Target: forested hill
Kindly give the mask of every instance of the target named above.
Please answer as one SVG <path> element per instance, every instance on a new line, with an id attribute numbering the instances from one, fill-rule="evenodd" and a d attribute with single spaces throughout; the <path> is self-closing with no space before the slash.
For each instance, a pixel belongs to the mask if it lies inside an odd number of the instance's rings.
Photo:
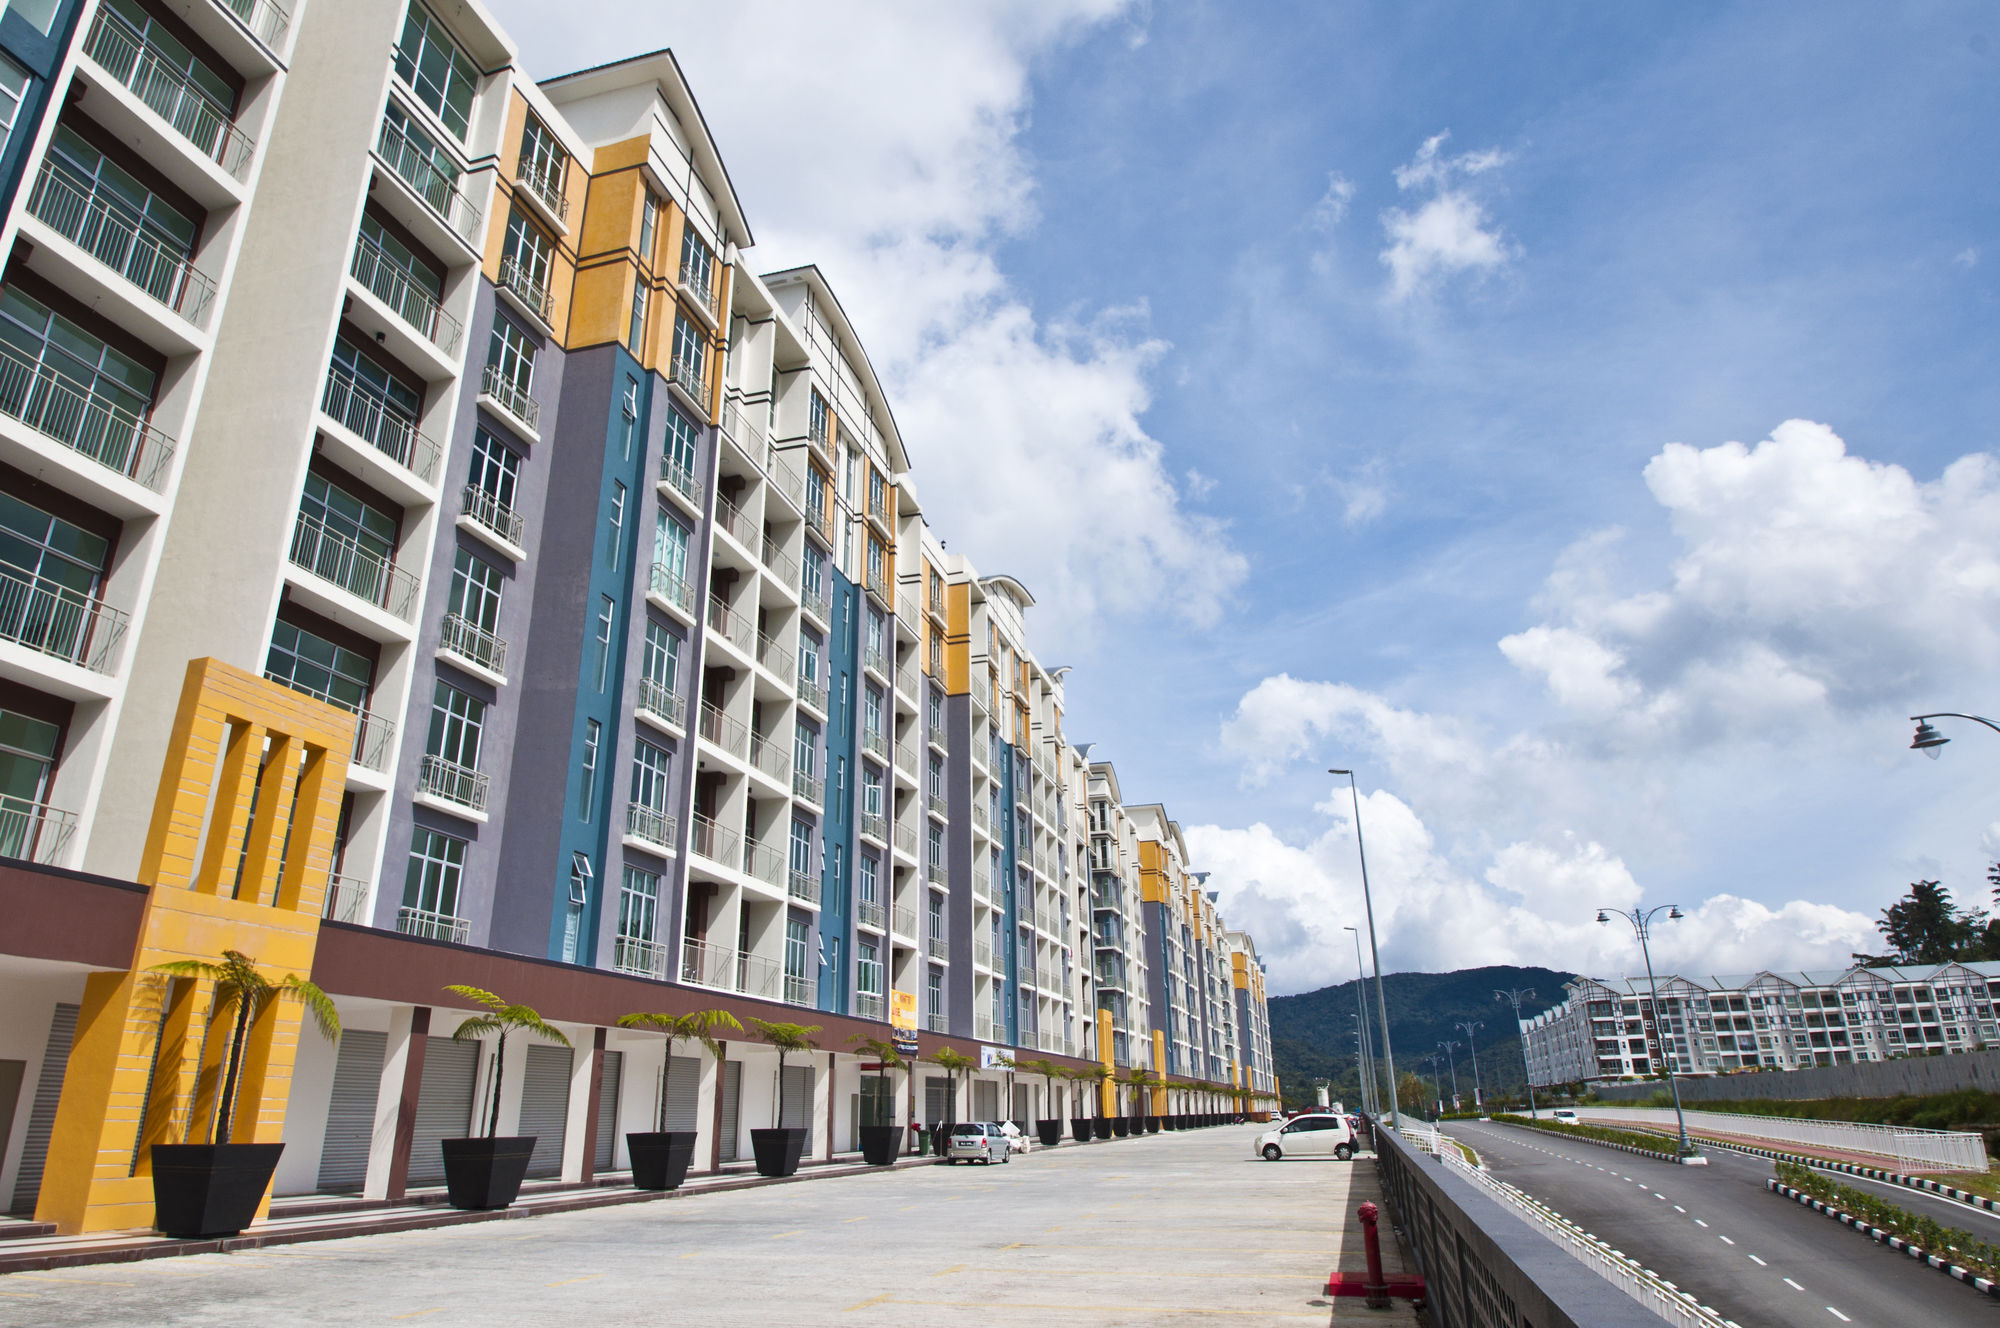
<path id="1" fill-rule="evenodd" d="M 1564 982 L 1575 975 L 1536 967 L 1489 966 L 1446 973 L 1397 973 L 1383 976 L 1391 1036 L 1398 1072 L 1419 1070 L 1419 1062 L 1448 1038 L 1464 1044 L 1467 1035 L 1454 1025 L 1469 1020 L 1484 1024 L 1475 1034 L 1480 1078 L 1488 1090 L 1519 1093 L 1525 1080 L 1512 1006 L 1494 999 L 1495 989 L 1534 989 L 1535 1000 L 1522 999 L 1523 1018 L 1561 1002 Z M 1354 1017 L 1358 1012 L 1355 983 L 1350 981 L 1307 993 L 1270 999 L 1269 1009 L 1276 1069 L 1287 1099 L 1301 1104 L 1310 1099 L 1312 1080 L 1331 1079 L 1335 1096 L 1351 1103 L 1358 1100 Z M 1462 1045 L 1456 1054 L 1460 1090 L 1468 1104 L 1472 1098 L 1473 1072 Z M 1371 1020 L 1375 1020 L 1373 983 L 1367 990 Z M 1450 1075 L 1446 1073 L 1445 1092 L 1450 1093 Z"/>

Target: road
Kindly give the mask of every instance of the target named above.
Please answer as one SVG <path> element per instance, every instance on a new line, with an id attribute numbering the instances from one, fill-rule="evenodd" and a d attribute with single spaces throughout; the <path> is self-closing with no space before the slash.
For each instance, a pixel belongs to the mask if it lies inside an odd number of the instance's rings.
<path id="1" fill-rule="evenodd" d="M 1707 1168 L 1690 1168 L 1518 1127 L 1466 1121 L 1453 1123 L 1449 1132 L 1473 1146 L 1494 1175 L 1534 1196 L 1745 1328 L 1851 1324 L 1861 1328 L 1949 1328 L 2000 1325 L 2000 1303 L 1763 1187 L 1772 1165 L 1765 1160 L 1713 1149 Z"/>

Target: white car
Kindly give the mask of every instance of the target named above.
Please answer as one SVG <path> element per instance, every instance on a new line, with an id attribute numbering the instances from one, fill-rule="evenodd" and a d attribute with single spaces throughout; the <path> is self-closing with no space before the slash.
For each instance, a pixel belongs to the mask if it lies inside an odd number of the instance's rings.
<path id="1" fill-rule="evenodd" d="M 1580 1119 L 1575 1111 L 1570 1109 L 1553 1109 L 1551 1117 L 1555 1124 L 1568 1125 L 1576 1125 L 1580 1123 Z"/>
<path id="2" fill-rule="evenodd" d="M 1350 1160 L 1357 1150 L 1357 1140 L 1345 1117 L 1331 1113 L 1306 1113 L 1260 1135 L 1255 1144 L 1255 1152 L 1267 1161 L 1278 1161 L 1287 1156 L 1306 1157 L 1333 1157 L 1343 1161 Z"/>

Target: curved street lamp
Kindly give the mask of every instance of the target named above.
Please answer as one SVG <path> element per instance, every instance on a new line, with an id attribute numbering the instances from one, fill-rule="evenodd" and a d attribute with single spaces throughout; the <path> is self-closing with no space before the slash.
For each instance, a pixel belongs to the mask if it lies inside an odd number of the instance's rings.
<path id="1" fill-rule="evenodd" d="M 1469 1021 L 1458 1022 L 1455 1026 L 1466 1034 L 1468 1054 L 1472 1064 L 1475 1082 L 1475 1109 L 1483 1109 L 1483 1094 L 1481 1089 L 1474 1037 L 1475 1031 L 1483 1027 L 1483 1021 Z"/>
<path id="2" fill-rule="evenodd" d="M 1534 999 L 1537 993 L 1532 989 L 1512 989 L 1504 991 L 1496 989 L 1494 993 L 1496 1001 L 1510 1001 L 1514 1010 L 1516 1029 L 1522 1053 L 1525 1085 L 1532 1119 L 1538 1119 L 1532 1083 L 1532 1069 L 1527 1056 L 1527 1037 L 1520 1032 L 1521 1019 L 1520 1004 L 1523 999 Z"/>
<path id="3" fill-rule="evenodd" d="M 1941 756 L 1941 748 L 1951 740 L 1943 735 L 1928 721 L 1937 718 L 1958 718 L 1978 723 L 2000 733 L 2000 724 L 1980 716 L 1955 712 L 1934 712 L 1929 714 L 1909 717 L 1918 724 L 1910 749 L 1921 751 L 1929 758 L 1935 760 Z"/>
<path id="4" fill-rule="evenodd" d="M 1392 1129 L 1399 1125 L 1399 1108 L 1392 1046 L 1386 1014 L 1386 1006 L 1372 908 L 1372 895 L 1369 888 L 1358 800 L 1358 787 L 1352 770 L 1332 768 L 1327 773 L 1348 776 L 1354 809 L 1358 854 L 1362 879 L 1370 952 L 1373 960 L 1376 1006 L 1385 1075 L 1389 1086 L 1389 1119 Z"/>
<path id="5" fill-rule="evenodd" d="M 1648 945 L 1650 926 L 1653 918 L 1664 910 L 1670 920 L 1680 920 L 1685 916 L 1675 904 L 1657 906 L 1650 911 L 1635 907 L 1630 910 L 1599 910 L 1595 919 L 1601 924 L 1608 924 L 1610 912 L 1615 912 L 1632 924 L 1640 942 L 1648 976 L 1652 1009 L 1666 1071 L 1672 1091 L 1679 1137 L 1679 1154 L 1684 1160 L 1693 1154 L 1685 1123 L 1674 1065 L 1673 1047 L 1661 1008 Z"/>

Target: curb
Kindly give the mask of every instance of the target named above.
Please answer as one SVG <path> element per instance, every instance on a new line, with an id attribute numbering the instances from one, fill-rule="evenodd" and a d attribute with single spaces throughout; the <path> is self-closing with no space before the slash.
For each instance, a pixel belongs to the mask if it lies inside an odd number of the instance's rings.
<path id="1" fill-rule="evenodd" d="M 1990 1297 L 2000 1300 L 2000 1284 L 1991 1279 L 1976 1275 L 1940 1256 L 1931 1254 L 1904 1239 L 1867 1224 L 1856 1217 L 1773 1179 L 1766 1179 L 1767 1189 L 1817 1211 L 1859 1232 L 1865 1233 L 1873 1240 L 1921 1261 L 1944 1274 L 1971 1286 Z"/>

